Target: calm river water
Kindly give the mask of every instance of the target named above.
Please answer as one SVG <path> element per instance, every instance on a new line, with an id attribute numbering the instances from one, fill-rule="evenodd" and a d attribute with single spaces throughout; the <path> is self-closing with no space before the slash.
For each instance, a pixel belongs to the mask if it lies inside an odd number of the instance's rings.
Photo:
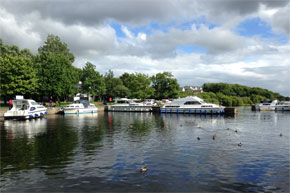
<path id="1" fill-rule="evenodd" d="M 148 113 L 103 113 L 83 115 L 52 115 L 42 119 L 22 121 L 9 120 L 0 122 L 1 126 L 1 192 L 109 192 L 116 191 L 123 192 L 127 191 L 134 192 L 146 191 L 187 192 L 289 192 L 290 152 L 290 112 L 253 112 L 248 108 L 238 108 L 239 113 L 236 117 L 180 115 L 163 115 Z M 141 167 L 148 167 L 147 172 L 140 172 Z M 212 135 L 216 135 L 215 140 Z M 240 142 L 242 146 L 238 146 Z"/>

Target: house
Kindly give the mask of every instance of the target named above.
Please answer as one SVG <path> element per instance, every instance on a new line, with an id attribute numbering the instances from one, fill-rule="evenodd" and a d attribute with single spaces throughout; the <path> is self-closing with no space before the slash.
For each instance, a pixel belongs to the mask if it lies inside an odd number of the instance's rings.
<path id="1" fill-rule="evenodd" d="M 194 86 L 185 86 L 183 87 L 182 87 L 179 89 L 183 92 L 192 93 L 202 93 L 203 92 L 203 88 L 202 87 Z"/>

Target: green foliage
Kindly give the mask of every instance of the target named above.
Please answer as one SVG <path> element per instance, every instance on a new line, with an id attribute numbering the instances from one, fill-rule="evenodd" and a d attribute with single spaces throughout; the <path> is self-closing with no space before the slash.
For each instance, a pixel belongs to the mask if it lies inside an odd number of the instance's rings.
<path id="1" fill-rule="evenodd" d="M 36 72 L 32 62 L 31 59 L 24 56 L 5 55 L 4 57 L 0 57 L 1 85 L 1 95 L 3 95 L 11 98 L 12 96 L 17 94 L 26 95 L 34 94 L 36 91 L 37 85 L 37 81 Z"/>
<path id="2" fill-rule="evenodd" d="M 172 74 L 169 72 L 162 72 L 164 73 L 159 73 L 152 77 L 152 86 L 155 90 L 155 95 L 154 93 L 155 98 L 159 99 L 170 98 L 175 98 L 177 97 L 179 93 L 178 88 L 179 90 L 179 84 L 178 84 L 176 79 L 174 79 Z"/>
<path id="3" fill-rule="evenodd" d="M 225 95 L 232 96 L 243 97 L 257 96 L 262 96 L 258 98 L 261 98 L 274 99 L 285 100 L 285 97 L 281 96 L 279 93 L 275 93 L 268 90 L 257 87 L 253 87 L 253 88 L 237 84 L 217 83 L 207 83 L 203 85 L 203 88 L 205 92 L 212 92 L 217 93 L 219 92 Z"/>
<path id="4" fill-rule="evenodd" d="M 89 62 L 88 61 L 82 71 L 81 82 L 82 80 L 82 86 L 83 92 L 85 92 L 94 96 L 101 95 L 105 94 L 105 82 L 103 76 L 99 74 L 100 73 L 95 71 L 96 66 Z"/>
<path id="5" fill-rule="evenodd" d="M 154 89 L 150 86 L 151 82 L 151 78 L 147 75 L 140 73 L 136 73 L 132 74 L 124 73 L 120 78 L 122 81 L 124 85 L 124 86 L 128 88 L 130 92 L 129 98 L 137 98 L 144 99 L 152 97 L 152 96 L 154 93 Z"/>
<path id="6" fill-rule="evenodd" d="M 47 39 L 44 45 L 38 49 L 39 53 L 36 59 L 36 64 L 38 71 L 38 75 L 40 78 L 40 91 L 42 95 L 49 96 L 55 96 L 59 97 L 71 95 L 77 92 L 77 89 L 76 85 L 79 80 L 78 76 L 79 76 L 75 69 L 72 65 L 74 58 L 73 54 L 68 49 L 66 44 L 60 41 L 59 37 L 51 35 L 48 35 Z"/>
<path id="7" fill-rule="evenodd" d="M 110 97 L 114 98 L 117 97 L 128 97 L 130 94 L 130 92 L 128 88 L 124 86 L 122 80 L 119 78 L 114 78 L 114 74 L 113 71 L 109 70 L 105 75 L 106 92 L 107 98 Z"/>

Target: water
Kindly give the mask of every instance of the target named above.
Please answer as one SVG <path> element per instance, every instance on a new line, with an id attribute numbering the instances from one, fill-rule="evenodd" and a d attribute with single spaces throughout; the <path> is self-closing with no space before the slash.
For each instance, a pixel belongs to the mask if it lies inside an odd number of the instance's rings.
<path id="1" fill-rule="evenodd" d="M 248 108 L 238 108 L 239 114 L 235 117 L 206 116 L 202 115 L 163 115 L 147 113 L 106 113 L 74 115 L 52 115 L 42 119 L 23 121 L 16 121 L 12 120 L 1 122 L 1 181 L 0 188 L 1 192 L 109 192 L 116 191 L 123 192 L 127 191 L 134 192 L 146 191 L 187 192 L 289 192 L 289 181 L 290 163 L 289 159 L 290 145 L 290 113 L 276 112 L 253 112 Z M 148 172 L 141 173 L 140 168 L 147 166 Z M 217 135 L 214 141 L 212 135 Z M 241 148 L 236 144 L 242 143 Z"/>

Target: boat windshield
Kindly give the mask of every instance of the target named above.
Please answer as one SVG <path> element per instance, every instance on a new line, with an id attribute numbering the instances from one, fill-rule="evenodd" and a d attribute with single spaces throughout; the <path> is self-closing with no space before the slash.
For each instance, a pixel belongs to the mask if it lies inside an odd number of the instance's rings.
<path id="1" fill-rule="evenodd" d="M 16 109 L 21 110 L 26 110 L 28 107 L 28 102 L 26 101 L 19 100 L 21 101 L 14 100 L 16 101 L 13 101 L 13 107 L 14 105 Z"/>
<path id="2" fill-rule="evenodd" d="M 34 101 L 32 101 L 31 104 L 34 105 L 39 105 Z"/>
<path id="3" fill-rule="evenodd" d="M 117 101 L 117 104 L 128 104 L 130 102 L 123 100 L 119 100 L 121 101 Z"/>
<path id="4" fill-rule="evenodd" d="M 186 105 L 197 105 L 202 104 L 200 102 L 196 101 L 187 101 L 183 104 Z"/>

